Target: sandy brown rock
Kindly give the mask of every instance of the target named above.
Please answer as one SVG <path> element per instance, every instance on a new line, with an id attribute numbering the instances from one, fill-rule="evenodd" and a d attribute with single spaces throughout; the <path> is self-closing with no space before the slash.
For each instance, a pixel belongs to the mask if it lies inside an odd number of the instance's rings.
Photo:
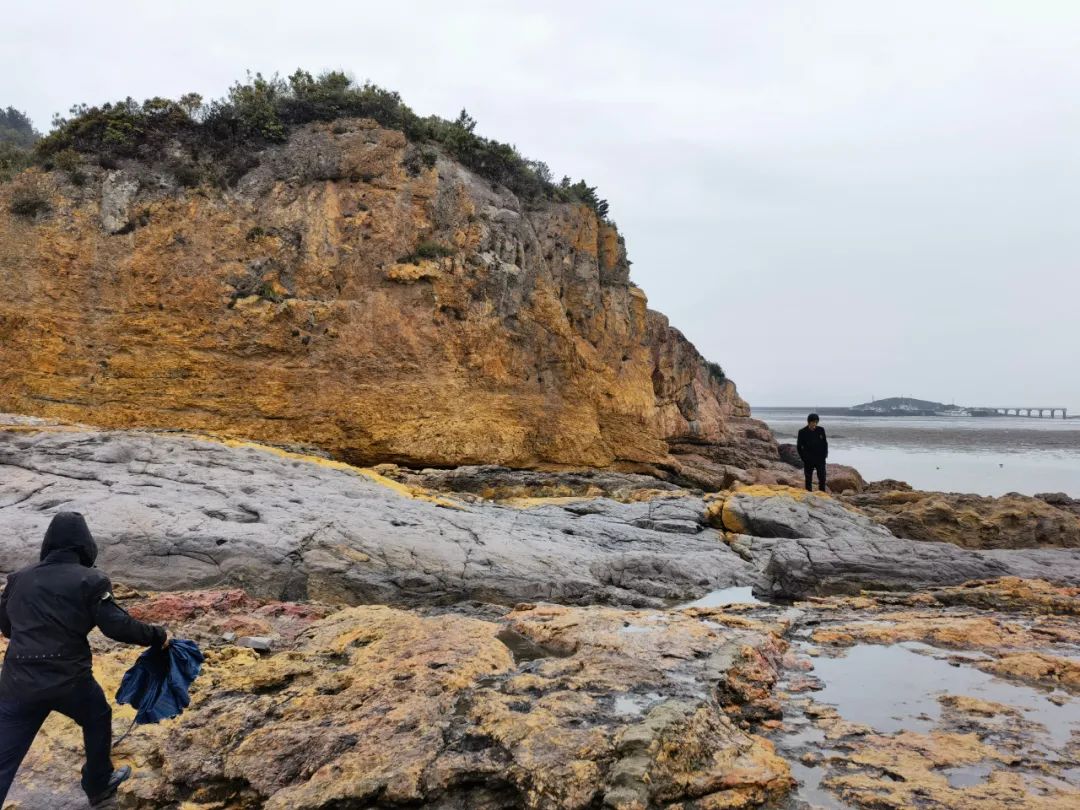
<path id="1" fill-rule="evenodd" d="M 1002 768 L 994 768 L 985 784 L 952 788 L 943 770 L 993 761 L 1002 756 L 996 750 L 980 742 L 975 736 L 944 733 L 918 734 L 907 732 L 890 736 L 874 735 L 855 737 L 845 741 L 853 750 L 846 756 L 850 765 L 846 772 L 835 770 L 825 778 L 823 784 L 857 807 L 893 808 L 900 810 L 913 807 L 931 808 L 935 810 L 984 810 L 988 808 L 1029 808 L 1033 810 L 1066 810 L 1080 800 L 1080 791 L 1052 780 L 1025 777 Z"/>
<path id="2" fill-rule="evenodd" d="M 1080 643 L 1080 631 L 1071 620 L 1054 617 L 1037 617 L 1020 621 L 1011 621 L 995 616 L 963 616 L 924 611 L 904 612 L 876 612 L 873 622 L 856 622 L 832 626 L 815 631 L 812 637 L 815 643 L 848 646 L 857 642 L 883 644 L 891 644 L 903 641 L 919 641 L 941 647 L 956 649 L 987 649 L 996 650 L 1038 646 L 1049 640 L 1071 643 Z"/>
<path id="3" fill-rule="evenodd" d="M 1050 687 L 1061 687 L 1076 692 L 1080 692 L 1080 664 L 1076 660 L 1060 656 L 1036 652 L 1024 652 L 1014 654 L 1004 655 L 993 661 L 981 663 L 978 668 L 996 675 Z"/>
<path id="4" fill-rule="evenodd" d="M 1042 613 L 1065 614 L 1080 614 L 1080 588 L 1055 585 L 1044 580 L 1004 577 L 996 580 L 968 582 L 961 586 L 936 589 L 922 596 L 943 605 L 966 605 L 993 610 L 1024 610 Z"/>
<path id="5" fill-rule="evenodd" d="M 736 722 L 755 700 L 767 700 L 784 643 L 769 634 L 720 627 L 689 613 L 522 605 L 501 624 L 451 613 L 430 616 L 378 606 L 349 608 L 319 619 L 322 607 L 281 603 L 253 604 L 233 592 L 159 594 L 133 602 L 133 611 L 161 618 L 174 611 L 173 633 L 204 638 L 228 618 L 258 613 L 285 647 L 264 657 L 248 649 L 207 641 L 207 662 L 188 711 L 178 720 L 139 729 L 118 748 L 118 759 L 136 765 L 139 775 L 123 788 L 124 807 L 234 810 L 422 806 L 459 810 L 566 808 L 755 807 L 782 796 L 791 784 L 788 768 L 769 742 L 740 728 Z M 47 795 L 56 810 L 76 807 L 77 730 L 61 718 L 52 718 L 20 774 L 13 796 L 20 809 Z M 111 692 L 136 652 L 97 640 L 97 675 Z M 735 678 L 743 703 L 730 708 L 725 685 Z M 131 717 L 127 708 L 118 711 L 118 729 Z"/>
<path id="6" fill-rule="evenodd" d="M 869 492 L 850 496 L 845 500 L 887 527 L 897 536 L 911 539 L 946 542 L 969 548 L 1000 549 L 1080 546 L 1080 514 L 1040 498 L 1013 494 L 996 498 L 965 494 L 916 491 L 893 491 L 889 492 Z"/>
<path id="7" fill-rule="evenodd" d="M 645 294 L 631 283 L 622 237 L 585 206 L 553 203 L 531 206 L 442 156 L 432 168 L 413 172 L 406 159 L 409 147 L 401 133 L 358 120 L 301 127 L 286 144 L 266 149 L 235 190 L 173 188 L 135 161 L 109 173 L 88 166 L 87 184 L 74 188 L 58 173 L 38 177 L 51 192 L 52 214 L 32 221 L 8 213 L 9 183 L 0 187 L 0 409 L 114 427 L 146 426 L 205 430 L 278 443 L 316 445 L 354 463 L 399 462 L 416 466 L 496 463 L 514 467 L 579 466 L 663 471 L 712 486 L 728 464 L 740 469 L 777 458 L 774 440 L 736 392 L 662 316 L 648 310 Z M 424 246 L 447 255 L 433 258 L 415 255 Z"/>

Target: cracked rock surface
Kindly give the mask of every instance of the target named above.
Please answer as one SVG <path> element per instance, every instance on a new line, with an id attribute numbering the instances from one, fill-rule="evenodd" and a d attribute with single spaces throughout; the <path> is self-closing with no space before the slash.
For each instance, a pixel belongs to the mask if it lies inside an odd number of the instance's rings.
<path id="1" fill-rule="evenodd" d="M 969 549 L 945 542 L 916 541 L 896 537 L 886 528 L 858 510 L 828 496 L 784 487 L 749 486 L 718 494 L 708 505 L 709 522 L 726 533 L 730 547 L 764 573 L 760 590 L 770 596 L 796 598 L 812 595 L 856 593 L 863 589 L 904 590 L 959 584 L 967 581 L 1008 576 L 1043 579 L 1062 584 L 1080 584 L 1080 548 Z"/>
<path id="2" fill-rule="evenodd" d="M 717 532 L 707 525 L 701 497 L 670 497 L 623 504 L 606 498 L 522 508 L 484 502 L 467 503 L 429 495 L 365 471 L 321 459 L 177 435 L 13 427 L 0 433 L 0 512 L 5 530 L 0 537 L 0 570 L 11 571 L 34 560 L 50 515 L 61 509 L 84 511 L 102 548 L 100 564 L 115 578 L 139 587 L 168 590 L 229 585 L 266 597 L 360 603 L 427 604 L 477 598 L 507 604 L 531 599 L 647 605 L 695 597 L 714 588 L 752 583 L 755 569 L 721 541 Z"/>

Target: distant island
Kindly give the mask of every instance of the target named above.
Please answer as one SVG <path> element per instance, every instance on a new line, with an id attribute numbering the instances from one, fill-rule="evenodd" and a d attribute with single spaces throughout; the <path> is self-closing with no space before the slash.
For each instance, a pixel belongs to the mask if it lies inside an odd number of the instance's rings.
<path id="1" fill-rule="evenodd" d="M 846 410 L 850 415 L 895 415 L 908 416 L 915 415 L 924 416 L 947 415 L 963 416 L 986 415 L 994 415 L 994 411 L 965 408 L 933 401 L 904 397 L 890 397 L 852 406 Z"/>
<path id="2" fill-rule="evenodd" d="M 1023 406 L 995 407 L 962 406 L 908 397 L 888 397 L 848 407 L 827 407 L 818 409 L 820 413 L 830 415 L 867 416 L 945 416 L 968 417 L 997 417 L 1010 415 L 1032 417 L 1056 417 L 1067 418 L 1066 408 L 1056 407 Z"/>

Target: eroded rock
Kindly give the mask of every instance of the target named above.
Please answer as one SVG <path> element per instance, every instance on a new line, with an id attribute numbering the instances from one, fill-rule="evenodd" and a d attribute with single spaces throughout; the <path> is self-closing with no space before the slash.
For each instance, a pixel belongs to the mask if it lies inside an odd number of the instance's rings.
<path id="1" fill-rule="evenodd" d="M 425 806 L 447 808 L 549 808 L 756 807 L 782 796 L 790 787 L 789 769 L 767 740 L 741 729 L 737 721 L 759 697 L 767 699 L 784 646 L 776 636 L 716 625 L 690 614 L 534 605 L 521 607 L 505 618 L 512 630 L 549 654 L 520 661 L 500 638 L 500 624 L 448 613 L 431 617 L 379 606 L 350 608 L 312 621 L 291 648 L 261 657 L 243 648 L 212 646 L 185 715 L 158 726 L 139 727 L 118 749 L 118 757 L 137 764 L 139 777 L 124 786 L 124 806 L 136 808 L 183 806 L 191 808 L 302 810 L 340 806 Z M 13 795 L 17 802 L 50 789 L 57 802 L 73 795 L 77 730 L 61 718 L 51 718 L 21 773 Z M 110 692 L 137 651 L 117 650 L 98 640 L 97 673 Z M 726 707 L 726 685 L 738 680 L 742 706 Z M 229 599 L 211 596 L 217 614 L 230 616 Z M 166 595 L 134 608 L 161 611 Z M 118 711 L 118 728 L 131 716 L 126 706 Z M 186 626 L 178 622 L 173 633 L 185 636 Z M 278 615 L 295 607 L 279 604 Z"/>
<path id="2" fill-rule="evenodd" d="M 1005 549 L 1048 547 L 1080 547 L 1080 512 L 1074 511 L 1069 503 L 1051 496 L 1030 497 L 1014 493 L 996 498 L 967 494 L 914 491 L 867 492 L 850 496 L 845 500 L 888 528 L 895 535 L 911 539 L 946 542 L 968 548 Z"/>
<path id="3" fill-rule="evenodd" d="M 160 181 L 165 167 L 129 160 L 116 172 L 90 171 L 82 188 L 59 184 L 54 216 L 29 228 L 8 210 L 6 186 L 0 193 L 0 409 L 119 427 L 203 430 L 275 443 L 316 445 L 353 464 L 396 462 L 418 467 L 495 463 L 517 467 L 588 466 L 627 471 L 679 470 L 685 480 L 713 481 L 715 464 L 746 468 L 777 460 L 775 442 L 728 381 L 660 314 L 648 310 L 646 295 L 632 283 L 621 234 L 584 204 L 520 199 L 429 146 L 435 165 L 415 168 L 416 148 L 402 133 L 355 119 L 293 128 L 285 142 L 262 149 L 255 166 L 230 191 Z M 176 143 L 171 161 L 192 161 Z"/>

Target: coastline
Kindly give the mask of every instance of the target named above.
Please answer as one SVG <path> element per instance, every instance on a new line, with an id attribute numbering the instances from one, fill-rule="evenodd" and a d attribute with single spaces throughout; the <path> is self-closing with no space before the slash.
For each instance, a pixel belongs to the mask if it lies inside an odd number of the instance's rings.
<path id="1" fill-rule="evenodd" d="M 1042 492 L 1061 492 L 1080 498 L 1080 423 L 1073 420 L 1006 417 L 995 418 L 924 416 L 872 416 L 830 415 L 822 408 L 822 423 L 830 435 L 831 461 L 857 468 L 867 480 L 898 479 L 922 490 L 972 493 L 997 497 L 1014 491 L 1032 496 Z M 798 429 L 805 421 L 804 409 L 754 408 L 753 415 L 767 424 L 780 444 L 793 442 Z"/>

